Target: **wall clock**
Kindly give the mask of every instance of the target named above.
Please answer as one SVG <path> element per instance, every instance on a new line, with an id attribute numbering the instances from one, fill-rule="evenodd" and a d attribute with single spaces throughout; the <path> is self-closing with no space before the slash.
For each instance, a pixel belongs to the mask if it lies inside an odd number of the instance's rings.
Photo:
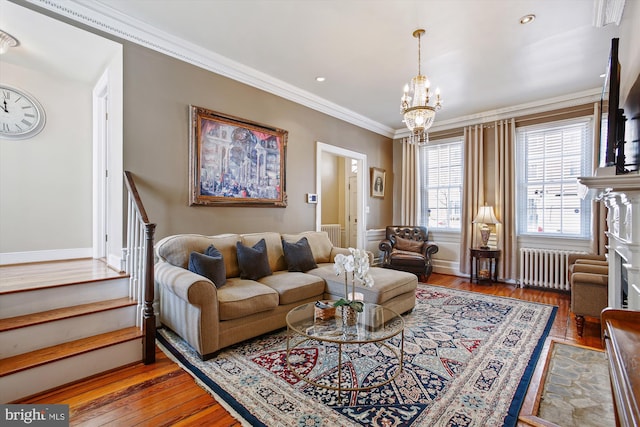
<path id="1" fill-rule="evenodd" d="M 16 140 L 25 139 L 35 136 L 42 130 L 45 124 L 46 118 L 44 109 L 37 99 L 23 91 L 6 85 L 0 85 L 0 139 Z"/>

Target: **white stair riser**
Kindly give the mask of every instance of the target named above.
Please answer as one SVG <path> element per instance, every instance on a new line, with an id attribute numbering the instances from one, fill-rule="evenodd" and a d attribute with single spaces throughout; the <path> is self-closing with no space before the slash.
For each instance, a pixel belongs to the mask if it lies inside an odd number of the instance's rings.
<path id="1" fill-rule="evenodd" d="M 37 367 L 0 378 L 0 403 L 7 403 L 97 374 L 103 372 L 140 361 L 142 352 L 142 340 L 138 339 L 111 346 Z"/>
<path id="2" fill-rule="evenodd" d="M 81 316 L 54 321 L 6 331 L 0 333 L 0 359 L 71 341 L 121 329 L 136 325 L 136 306 L 128 306 L 120 308 L 88 314 Z"/>
<path id="3" fill-rule="evenodd" d="M 96 282 L 90 282 L 72 285 L 4 294 L 0 299 L 0 318 L 8 318 L 56 309 L 129 296 L 129 278 L 123 278 Z"/>

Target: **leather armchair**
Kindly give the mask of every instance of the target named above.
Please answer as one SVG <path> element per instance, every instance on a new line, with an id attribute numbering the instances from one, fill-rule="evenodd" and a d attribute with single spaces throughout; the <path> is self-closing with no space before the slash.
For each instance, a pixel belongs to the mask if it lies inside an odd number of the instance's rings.
<path id="1" fill-rule="evenodd" d="M 419 280 L 427 280 L 433 270 L 431 258 L 433 254 L 437 253 L 439 249 L 437 245 L 427 240 L 428 232 L 426 227 L 418 226 L 387 226 L 385 239 L 380 242 L 379 249 L 383 254 L 382 267 L 410 272 L 416 274 Z"/>
<path id="2" fill-rule="evenodd" d="M 569 264 L 571 292 L 571 311 L 575 315 L 577 331 L 579 338 L 583 335 L 585 316 L 599 318 L 602 310 L 608 306 L 608 265 L 604 257 L 590 256 L 583 258 L 569 256 Z"/>

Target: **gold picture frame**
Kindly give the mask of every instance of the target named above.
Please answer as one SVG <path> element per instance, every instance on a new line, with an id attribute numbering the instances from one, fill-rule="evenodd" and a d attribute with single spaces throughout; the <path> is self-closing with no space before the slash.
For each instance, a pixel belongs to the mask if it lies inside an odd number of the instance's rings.
<path id="1" fill-rule="evenodd" d="M 190 106 L 190 140 L 189 167 L 190 205 L 229 206 L 287 207 L 285 172 L 286 151 L 288 131 L 238 118 L 195 106 Z"/>
<path id="2" fill-rule="evenodd" d="M 383 199 L 385 191 L 386 185 L 386 173 L 384 169 L 379 168 L 375 167 L 370 167 L 370 183 L 371 189 L 370 191 L 371 197 Z"/>

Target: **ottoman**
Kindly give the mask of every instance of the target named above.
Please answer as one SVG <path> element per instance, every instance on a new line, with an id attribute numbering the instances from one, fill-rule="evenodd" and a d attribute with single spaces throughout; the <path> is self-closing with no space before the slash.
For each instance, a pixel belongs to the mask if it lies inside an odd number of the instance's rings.
<path id="1" fill-rule="evenodd" d="M 369 272 L 374 281 L 374 286 L 368 287 L 358 284 L 355 291 L 364 295 L 364 302 L 374 303 L 387 307 L 399 314 L 407 312 L 414 308 L 416 299 L 415 293 L 418 282 L 416 275 L 412 273 L 376 267 L 371 267 Z M 332 264 L 321 266 L 306 273 L 318 276 L 325 280 L 326 284 L 324 298 L 335 300 L 345 297 L 345 283 L 344 275 L 337 276 Z M 349 278 L 348 292 L 351 292 L 351 278 Z"/>

